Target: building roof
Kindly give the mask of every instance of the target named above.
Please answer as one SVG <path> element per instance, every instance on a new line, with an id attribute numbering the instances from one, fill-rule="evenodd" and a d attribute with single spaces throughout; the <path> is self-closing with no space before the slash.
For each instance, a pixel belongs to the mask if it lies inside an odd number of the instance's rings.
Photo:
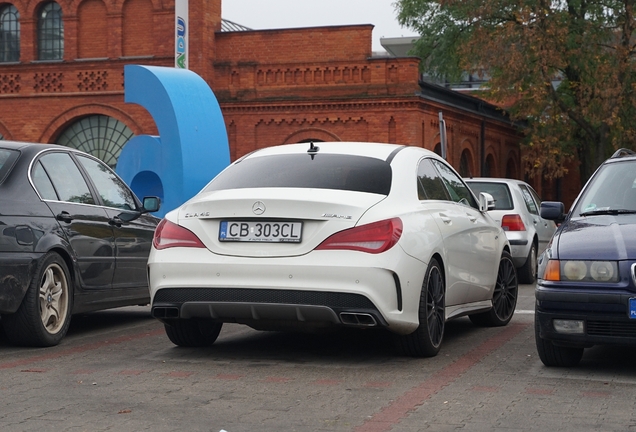
<path id="1" fill-rule="evenodd" d="M 244 31 L 248 31 L 252 30 L 252 29 L 242 25 L 226 19 L 222 19 L 221 22 L 221 31 L 224 32 Z"/>

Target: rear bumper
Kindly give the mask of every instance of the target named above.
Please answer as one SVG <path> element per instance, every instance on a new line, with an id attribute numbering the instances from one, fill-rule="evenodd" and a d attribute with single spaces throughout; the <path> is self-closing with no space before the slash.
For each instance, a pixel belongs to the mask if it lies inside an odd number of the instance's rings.
<path id="1" fill-rule="evenodd" d="M 152 315 L 160 320 L 201 318 L 227 322 L 237 322 L 255 327 L 266 322 L 277 321 L 293 321 L 310 326 L 318 323 L 364 327 L 387 327 L 387 323 L 374 305 L 365 296 L 352 294 L 290 290 L 202 288 L 192 289 L 167 288 L 158 291 L 155 296 L 152 308 Z"/>
<path id="2" fill-rule="evenodd" d="M 30 284 L 37 265 L 38 260 L 42 257 L 42 254 L 18 253 L 12 253 L 0 252 L 0 314 L 8 314 L 15 313 L 19 307 L 23 299 Z"/>
<path id="3" fill-rule="evenodd" d="M 420 293 L 426 265 L 407 255 L 398 247 L 378 256 L 348 251 L 315 251 L 304 256 L 277 258 L 252 258 L 230 257 L 213 254 L 206 249 L 185 249 L 175 248 L 151 252 L 148 263 L 153 316 L 163 320 L 178 318 L 207 318 L 227 322 L 238 322 L 257 327 L 270 323 L 283 322 L 305 325 L 349 325 L 365 327 L 385 327 L 394 332 L 404 334 L 414 331 L 419 324 L 418 313 Z"/>
<path id="4" fill-rule="evenodd" d="M 636 345 L 636 319 L 628 318 L 628 304 L 629 298 L 636 297 L 635 293 L 619 290 L 600 292 L 591 292 L 580 290 L 557 290 L 547 289 L 538 285 L 535 292 L 537 301 L 536 306 L 535 318 L 538 324 L 539 336 L 543 339 L 549 340 L 559 345 L 570 346 L 589 347 L 595 345 Z M 555 329 L 554 320 L 571 320 L 583 322 L 583 332 L 578 334 L 572 334 L 560 332 Z"/>
<path id="5" fill-rule="evenodd" d="M 527 231 L 504 231 L 511 247 L 511 254 L 514 264 L 518 268 L 524 265 L 527 260 L 532 242 Z"/>

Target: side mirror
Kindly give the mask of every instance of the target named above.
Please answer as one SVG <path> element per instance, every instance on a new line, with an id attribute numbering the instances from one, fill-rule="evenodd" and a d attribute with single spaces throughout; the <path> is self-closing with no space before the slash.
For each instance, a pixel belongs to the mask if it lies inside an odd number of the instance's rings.
<path id="1" fill-rule="evenodd" d="M 566 216 L 564 209 L 564 203 L 560 202 L 545 201 L 541 203 L 540 212 L 541 217 L 548 220 L 552 220 L 558 223 L 563 222 Z"/>
<path id="2" fill-rule="evenodd" d="M 495 209 L 495 201 L 492 195 L 488 193 L 484 192 L 480 192 L 479 195 L 479 211 L 483 213 Z"/>
<path id="3" fill-rule="evenodd" d="M 158 211 L 160 207 L 160 199 L 161 198 L 152 196 L 153 197 L 144 197 L 143 200 L 143 212 L 146 213 L 152 213 Z"/>

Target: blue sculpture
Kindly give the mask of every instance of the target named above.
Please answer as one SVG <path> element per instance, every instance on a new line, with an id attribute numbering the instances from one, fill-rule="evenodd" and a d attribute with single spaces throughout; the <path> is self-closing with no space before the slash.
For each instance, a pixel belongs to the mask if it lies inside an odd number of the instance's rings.
<path id="1" fill-rule="evenodd" d="M 157 196 L 161 198 L 161 210 L 154 215 L 162 217 L 169 211 L 179 206 L 200 191 L 207 183 L 230 163 L 230 156 L 227 132 L 219 104 L 211 89 L 201 77 L 189 70 L 163 67 L 132 65 L 126 65 L 124 69 L 125 103 L 138 103 L 151 114 L 158 128 L 159 136 L 139 135 L 129 140 L 122 150 L 115 170 L 140 198 L 147 196 Z"/>

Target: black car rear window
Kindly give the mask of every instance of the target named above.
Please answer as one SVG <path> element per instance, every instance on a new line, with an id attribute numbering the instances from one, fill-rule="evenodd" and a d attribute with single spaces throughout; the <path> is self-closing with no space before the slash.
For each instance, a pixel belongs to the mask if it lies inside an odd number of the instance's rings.
<path id="1" fill-rule="evenodd" d="M 0 148 L 0 184 L 2 182 L 11 168 L 14 162 L 19 155 L 19 151 L 16 150 Z"/>
<path id="2" fill-rule="evenodd" d="M 495 200 L 495 210 L 513 210 L 513 205 L 512 198 L 507 184 L 503 183 L 480 182 L 468 181 L 467 183 L 469 186 L 477 196 L 482 192 L 489 193 Z"/>
<path id="3" fill-rule="evenodd" d="M 347 155 L 319 154 L 312 156 L 305 154 L 287 154 L 248 158 L 233 165 L 217 176 L 203 191 L 209 191 L 229 189 L 282 187 L 287 188 L 310 188 L 344 190 L 388 195 L 391 186 L 392 172 L 390 165 L 386 161 L 370 157 Z"/>

